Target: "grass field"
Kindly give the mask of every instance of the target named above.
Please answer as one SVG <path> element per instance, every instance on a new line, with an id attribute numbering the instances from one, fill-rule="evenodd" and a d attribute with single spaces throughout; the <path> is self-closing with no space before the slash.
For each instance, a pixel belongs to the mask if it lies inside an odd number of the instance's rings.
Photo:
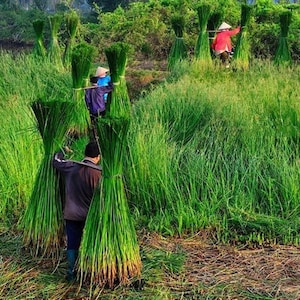
<path id="1" fill-rule="evenodd" d="M 63 249 L 57 262 L 33 259 L 22 247 L 22 234 L 16 226 L 26 207 L 43 154 L 42 140 L 38 133 L 30 104 L 38 98 L 61 100 L 72 99 L 73 92 L 70 71 L 58 71 L 55 66 L 44 61 L 37 61 L 28 56 L 14 56 L 3 52 L 0 56 L 0 109 L 2 117 L 0 133 L 1 146 L 0 153 L 0 217 L 1 223 L 0 234 L 0 299 L 298 299 L 299 273 L 299 147 L 299 118 L 300 108 L 299 67 L 284 68 L 274 66 L 272 62 L 255 61 L 246 72 L 221 69 L 217 65 L 207 66 L 194 61 L 181 63 L 162 81 L 133 102 L 131 125 L 128 140 L 127 154 L 124 163 L 124 175 L 130 208 L 137 229 L 143 264 L 144 287 L 118 287 L 113 290 L 96 287 L 90 290 L 77 284 L 70 286 L 65 283 L 65 261 Z M 86 137 L 73 145 L 74 158 L 80 158 Z"/>

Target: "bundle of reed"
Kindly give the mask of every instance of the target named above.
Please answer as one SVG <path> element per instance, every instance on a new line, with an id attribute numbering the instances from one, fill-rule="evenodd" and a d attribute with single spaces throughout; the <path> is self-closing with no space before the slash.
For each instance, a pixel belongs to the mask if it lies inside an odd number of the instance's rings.
<path id="1" fill-rule="evenodd" d="M 90 283 L 90 285 L 107 285 L 112 288 L 115 284 L 128 284 L 132 278 L 139 278 L 142 266 L 137 239 L 136 232 L 130 214 L 123 181 L 122 168 L 122 164 L 124 149 L 127 144 L 127 135 L 129 123 L 129 118 L 123 117 L 118 118 L 101 118 L 98 122 L 98 128 L 99 142 L 102 154 L 103 176 L 100 189 L 95 195 L 87 217 L 85 229 L 81 246 L 79 268 L 82 282 Z"/>
<path id="2" fill-rule="evenodd" d="M 43 37 L 44 21 L 42 20 L 37 20 L 33 21 L 33 27 L 36 35 L 34 44 L 33 53 L 35 55 L 44 58 L 46 55 L 46 49 L 43 42 Z"/>
<path id="3" fill-rule="evenodd" d="M 175 33 L 175 41 L 172 46 L 169 54 L 168 61 L 168 69 L 171 70 L 174 65 L 179 61 L 184 59 L 187 58 L 187 48 L 184 41 L 183 34 L 184 29 L 185 25 L 185 20 L 183 16 L 179 15 L 176 15 L 171 18 L 171 21 L 172 27 Z"/>
<path id="4" fill-rule="evenodd" d="M 274 60 L 275 64 L 280 65 L 291 65 L 292 61 L 291 55 L 287 39 L 288 34 L 292 16 L 292 12 L 290 11 L 286 11 L 280 14 L 280 24 L 281 32 L 277 49 L 276 51 Z"/>
<path id="5" fill-rule="evenodd" d="M 62 62 L 61 51 L 60 46 L 58 40 L 58 33 L 62 20 L 62 16 L 58 14 L 53 15 L 48 17 L 50 28 L 51 35 L 48 50 L 48 56 L 50 60 L 50 62 L 59 67 L 60 68 L 62 68 Z"/>
<path id="6" fill-rule="evenodd" d="M 75 39 L 79 23 L 79 16 L 76 11 L 72 10 L 72 11 L 66 14 L 65 16 L 66 24 L 67 38 L 66 43 L 63 60 L 64 62 L 64 66 L 68 68 L 71 64 L 71 60 L 72 50 L 74 46 L 75 42 Z"/>
<path id="7" fill-rule="evenodd" d="M 105 49 L 105 52 L 107 59 L 111 75 L 111 77 L 114 87 L 114 91 L 109 95 L 107 103 L 106 110 L 107 114 L 114 117 L 125 116 L 130 115 L 131 107 L 126 83 L 125 74 L 127 59 L 129 48 L 128 44 L 120 42 L 118 42 Z"/>
<path id="8" fill-rule="evenodd" d="M 114 83 L 114 89 L 109 100 L 110 104 L 109 112 L 104 117 L 99 119 L 97 123 L 97 128 L 99 139 L 99 144 L 102 156 L 103 176 L 101 181 L 100 190 L 95 193 L 87 218 L 80 250 L 79 268 L 80 272 L 81 282 L 89 282 L 91 286 L 95 285 L 107 285 L 112 288 L 115 284 L 127 284 L 132 279 L 140 277 L 142 265 L 136 233 L 130 214 L 129 207 L 127 201 L 123 179 L 123 158 L 125 147 L 127 147 L 127 134 L 130 122 L 130 104 L 126 86 L 119 82 L 120 76 L 124 76 L 125 68 L 127 59 L 126 54 L 128 49 L 127 45 L 121 43 L 117 43 L 106 50 L 107 57 L 111 72 L 112 79 Z"/>
<path id="9" fill-rule="evenodd" d="M 89 81 L 89 74 L 92 62 L 94 57 L 95 51 L 94 47 L 84 42 L 82 42 L 73 48 L 71 59 L 71 69 L 73 84 L 73 96 L 74 102 L 73 117 L 73 121 L 71 125 L 71 130 L 75 131 L 78 133 L 86 133 L 88 129 L 90 120 L 89 114 L 85 104 L 84 97 L 84 87 L 88 85 Z"/>
<path id="10" fill-rule="evenodd" d="M 234 63 L 234 65 L 237 69 L 246 70 L 249 68 L 250 50 L 250 46 L 248 38 L 248 27 L 253 8 L 254 7 L 246 4 L 242 4 L 241 7 L 241 30 L 238 36 L 237 41 L 236 47 L 233 55 Z"/>
<path id="11" fill-rule="evenodd" d="M 58 257 L 63 235 L 63 221 L 61 195 L 59 184 L 59 179 L 52 165 L 53 153 L 62 146 L 69 126 L 69 121 L 70 111 L 73 105 L 72 102 L 60 101 L 56 101 L 46 102 L 42 100 L 36 100 L 31 106 L 37 121 L 37 128 L 42 138 L 44 147 L 44 157 L 40 165 L 35 181 L 34 187 L 24 215 L 21 219 L 20 224 L 23 231 L 23 242 L 26 248 L 29 249 L 33 256 L 52 257 L 55 261 Z"/>
<path id="12" fill-rule="evenodd" d="M 203 4 L 197 8 L 198 17 L 199 23 L 199 32 L 195 48 L 195 55 L 196 59 L 204 62 L 211 63 L 212 61 L 210 51 L 209 39 L 207 29 L 208 20 L 210 15 L 211 7 L 207 4 Z"/>

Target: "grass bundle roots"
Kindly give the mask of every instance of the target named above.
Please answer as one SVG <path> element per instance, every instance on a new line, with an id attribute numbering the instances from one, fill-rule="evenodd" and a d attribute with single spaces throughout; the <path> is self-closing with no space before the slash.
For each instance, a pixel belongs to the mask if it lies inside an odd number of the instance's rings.
<path id="1" fill-rule="evenodd" d="M 196 44 L 195 51 L 195 56 L 198 60 L 208 62 L 212 62 L 211 58 L 209 41 L 207 29 L 207 26 L 210 14 L 211 8 L 209 5 L 203 4 L 205 5 L 202 5 L 197 8 L 199 23 L 199 33 Z"/>
<path id="2" fill-rule="evenodd" d="M 179 15 L 175 15 L 171 20 L 172 26 L 176 36 L 174 44 L 173 44 L 169 54 L 168 61 L 168 68 L 171 69 L 175 64 L 177 62 L 187 57 L 187 48 L 184 42 L 183 35 L 184 28 L 185 24 L 184 17 Z"/>
<path id="3" fill-rule="evenodd" d="M 33 190 L 24 215 L 21 221 L 21 226 L 23 230 L 23 241 L 26 248 L 29 248 L 34 256 L 52 256 L 53 260 L 57 258 L 63 235 L 63 222 L 61 197 L 59 183 L 59 179 L 52 165 L 52 157 L 54 152 L 63 144 L 68 127 L 68 120 L 69 112 L 73 106 L 71 102 L 65 102 L 57 101 L 45 102 L 38 100 L 32 104 L 32 109 L 36 117 L 38 129 L 43 140 L 45 154 L 37 174 Z"/>
<path id="4" fill-rule="evenodd" d="M 279 40 L 278 47 L 274 58 L 275 64 L 280 65 L 289 65 L 293 62 L 292 61 L 291 55 L 287 39 L 290 23 L 291 23 L 292 13 L 291 11 L 286 11 L 280 15 L 280 20 L 281 34 Z"/>
<path id="5" fill-rule="evenodd" d="M 237 44 L 236 47 L 233 58 L 234 58 L 234 65 L 239 69 L 245 70 L 249 68 L 250 48 L 249 42 L 248 39 L 248 27 L 252 11 L 252 6 L 251 6 L 244 4 L 241 7 L 241 30 L 238 36 Z"/>

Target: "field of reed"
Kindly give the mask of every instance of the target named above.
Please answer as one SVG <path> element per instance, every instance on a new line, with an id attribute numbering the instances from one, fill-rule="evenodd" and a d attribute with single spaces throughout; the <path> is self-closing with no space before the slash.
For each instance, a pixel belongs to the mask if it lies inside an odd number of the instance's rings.
<path id="1" fill-rule="evenodd" d="M 206 65 L 197 61 L 183 61 L 175 65 L 165 81 L 154 87 L 152 91 L 132 103 L 132 112 L 127 144 L 123 163 L 124 181 L 131 214 L 136 228 L 139 232 L 140 243 L 145 245 L 146 231 L 167 238 L 186 239 L 204 232 L 214 244 L 253 245 L 258 246 L 283 244 L 290 246 L 299 244 L 300 211 L 299 180 L 300 104 L 299 67 L 276 66 L 270 61 L 254 61 L 247 71 L 224 69 L 214 64 Z M 44 154 L 43 143 L 36 126 L 31 104 L 38 99 L 61 101 L 71 101 L 73 96 L 71 72 L 59 69 L 45 60 L 41 60 L 25 55 L 14 56 L 4 51 L 0 55 L 0 109 L 2 117 L 0 133 L 1 146 L 0 151 L 0 232 L 2 236 L 0 253 L 2 277 L 0 295 L 6 299 L 25 299 L 15 297 L 12 291 L 21 285 L 20 281 L 11 282 L 11 272 L 26 277 L 32 284 L 31 296 L 41 297 L 35 292 L 34 267 L 17 267 L 12 258 L 21 254 L 21 250 L 6 251 L 5 243 L 20 248 L 20 232 L 17 225 L 25 210 L 32 192 L 36 175 Z M 144 263 L 143 275 L 149 279 L 158 266 L 152 262 L 162 260 L 168 273 L 181 272 L 185 265 L 185 252 L 177 249 L 174 258 L 171 250 L 147 252 L 146 247 L 141 249 Z M 42 297 L 49 293 L 48 299 L 54 299 L 53 284 L 63 284 L 52 274 L 61 271 L 62 265 L 58 264 L 51 275 L 44 275 L 39 280 L 49 281 Z M 166 287 L 153 291 L 155 299 L 177 299 Z M 74 159 L 80 159 L 87 137 L 83 137 L 73 145 Z M 121 299 L 150 299 L 143 294 L 125 297 Z M 64 291 L 57 299 L 69 299 Z M 8 290 L 3 288 L 8 281 L 12 284 Z M 195 295 L 202 292 L 193 287 Z M 106 299 L 117 299 L 110 296 Z"/>

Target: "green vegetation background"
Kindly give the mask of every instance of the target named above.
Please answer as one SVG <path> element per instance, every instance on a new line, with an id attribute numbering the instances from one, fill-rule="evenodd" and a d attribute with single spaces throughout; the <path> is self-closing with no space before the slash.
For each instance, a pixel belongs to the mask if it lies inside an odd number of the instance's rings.
<path id="1" fill-rule="evenodd" d="M 104 12 L 96 5 L 90 14 L 81 16 L 80 38 L 85 40 L 97 47 L 99 51 L 99 59 L 105 60 L 104 47 L 116 41 L 128 42 L 131 46 L 135 57 L 154 59 L 165 59 L 169 53 L 170 49 L 175 37 L 171 24 L 171 17 L 177 12 L 184 17 L 186 26 L 184 36 L 189 52 L 193 53 L 199 29 L 198 19 L 196 9 L 199 5 L 208 4 L 212 7 L 212 11 L 220 13 L 223 20 L 235 27 L 240 23 L 240 4 L 245 1 L 227 0 L 216 1 L 208 0 L 199 1 L 195 0 L 151 0 L 130 3 L 126 8 L 119 7 L 111 12 Z M 300 56 L 300 25 L 299 4 L 285 4 L 283 0 L 278 4 L 274 4 L 272 0 L 256 0 L 254 7 L 254 12 L 250 22 L 248 35 L 252 57 L 265 58 L 273 58 L 277 48 L 280 31 L 279 15 L 288 8 L 293 12 L 292 22 L 289 30 L 288 41 L 294 61 L 298 61 Z M 33 43 L 35 35 L 32 26 L 32 20 L 41 18 L 47 21 L 47 16 L 45 12 L 37 8 L 26 11 L 18 9 L 18 7 L 0 4 L 0 24 L 2 29 L 0 33 L 0 40 L 11 40 L 17 42 L 26 42 Z M 59 36 L 62 45 L 65 41 L 66 29 L 62 23 Z M 62 14 L 69 10 L 68 6 L 59 4 L 56 12 Z M 45 21 L 45 44 L 49 43 L 49 24 Z"/>

